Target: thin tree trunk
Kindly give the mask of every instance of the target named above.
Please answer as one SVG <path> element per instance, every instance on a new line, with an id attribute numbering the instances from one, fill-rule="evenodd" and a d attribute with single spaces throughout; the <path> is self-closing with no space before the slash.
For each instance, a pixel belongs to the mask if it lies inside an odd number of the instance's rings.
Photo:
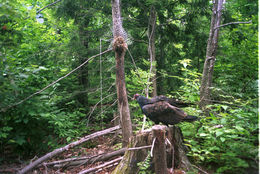
<path id="1" fill-rule="evenodd" d="M 152 6 L 150 10 L 150 15 L 148 27 L 148 40 L 149 38 L 148 52 L 150 56 L 150 61 L 151 65 L 150 69 L 150 73 L 154 74 L 153 75 L 150 81 L 152 82 L 153 89 L 152 93 L 152 97 L 157 96 L 157 89 L 156 72 L 156 66 L 155 61 L 156 63 L 155 52 L 155 38 L 156 20 L 156 12 L 154 6 Z M 147 90 L 149 90 L 148 88 Z"/>
<path id="2" fill-rule="evenodd" d="M 116 67 L 116 85 L 117 89 L 118 107 L 122 130 L 123 140 L 123 146 L 125 147 L 128 143 L 129 139 L 132 135 L 132 123 L 131 123 L 129 107 L 128 102 L 126 88 L 125 83 L 124 62 L 124 58 L 127 47 L 127 45 L 125 41 L 127 37 L 127 36 L 122 26 L 122 23 L 120 9 L 120 4 L 119 0 L 113 0 L 111 1 L 112 5 L 112 9 L 113 27 L 113 35 L 114 39 L 113 44 L 113 50 L 115 51 Z"/>
<path id="3" fill-rule="evenodd" d="M 220 26 L 221 19 L 221 13 L 223 5 L 223 0 L 214 0 L 213 3 L 212 13 L 211 24 L 208 42 L 207 44 L 206 57 L 204 64 L 202 79 L 201 83 L 200 94 L 200 104 L 199 104 L 201 109 L 205 109 L 205 106 L 209 104 L 209 103 L 211 92 L 210 88 L 212 87 L 212 81 L 214 66 L 216 58 L 216 54 L 217 50 L 218 42 L 219 28 L 216 27 Z"/>
<path id="4" fill-rule="evenodd" d="M 85 60 L 86 55 L 87 57 L 87 51 L 89 46 L 88 44 L 88 40 L 86 35 L 85 28 L 87 28 L 88 24 L 89 24 L 89 20 L 87 20 L 83 23 L 85 24 L 80 24 L 80 20 L 76 22 L 80 25 L 79 30 L 80 44 L 81 42 L 82 47 L 84 47 L 83 51 L 79 51 L 78 53 L 79 59 L 79 63 L 82 64 Z M 79 69 L 78 80 L 82 88 L 81 91 L 87 91 L 89 85 L 88 74 L 88 67 L 87 65 Z M 88 104 L 88 92 L 84 92 L 86 93 L 83 93 L 79 96 L 77 96 L 77 99 L 81 105 L 87 108 Z M 88 111 L 85 112 L 88 113 Z"/>

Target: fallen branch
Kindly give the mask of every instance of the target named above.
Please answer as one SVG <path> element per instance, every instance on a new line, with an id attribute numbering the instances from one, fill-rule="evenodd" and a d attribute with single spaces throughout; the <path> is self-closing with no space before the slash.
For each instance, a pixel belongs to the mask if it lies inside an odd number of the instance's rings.
<path id="1" fill-rule="evenodd" d="M 151 148 L 153 146 L 151 145 L 147 145 L 149 146 L 144 146 L 131 148 L 126 149 L 130 151 L 131 150 L 138 150 L 142 149 Z"/>
<path id="2" fill-rule="evenodd" d="M 85 174 L 96 171 L 102 168 L 106 167 L 110 165 L 113 165 L 111 167 L 118 164 L 118 162 L 122 160 L 123 157 L 118 157 L 120 158 L 117 158 L 111 161 L 105 163 L 96 167 L 81 171 L 79 174 Z"/>
<path id="3" fill-rule="evenodd" d="M 17 173 L 22 174 L 23 174 L 28 172 L 34 168 L 38 165 L 47 160 L 63 152 L 68 150 L 85 142 L 91 139 L 104 135 L 116 130 L 120 129 L 120 127 L 119 125 L 117 126 L 100 131 L 94 133 L 90 135 L 84 137 L 77 141 L 71 143 L 61 148 L 57 149 L 43 156 L 30 164 L 26 166 L 21 170 Z"/>
<path id="4" fill-rule="evenodd" d="M 103 154 L 96 155 L 89 157 L 71 158 L 63 160 L 55 161 L 47 163 L 43 163 L 47 166 L 53 166 L 55 168 L 62 168 L 66 167 L 66 168 L 71 166 L 75 166 L 88 164 L 92 164 L 96 162 L 103 161 L 105 161 L 111 158 L 118 156 L 124 155 L 126 148 L 122 148 L 122 149 L 115 151 L 107 153 L 103 153 Z"/>
<path id="5" fill-rule="evenodd" d="M 214 28 L 214 30 L 219 29 L 217 28 L 223 27 L 228 25 L 241 24 L 247 24 L 252 22 L 253 21 L 248 21 L 246 22 L 232 22 L 221 25 Z"/>
<path id="6" fill-rule="evenodd" d="M 195 165 L 191 165 L 200 171 L 201 172 L 205 174 L 210 174 L 208 173 L 197 166 Z"/>

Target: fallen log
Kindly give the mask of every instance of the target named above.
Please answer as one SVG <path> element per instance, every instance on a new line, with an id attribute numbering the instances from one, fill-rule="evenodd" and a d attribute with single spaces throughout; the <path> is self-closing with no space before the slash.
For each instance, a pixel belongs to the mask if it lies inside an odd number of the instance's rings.
<path id="1" fill-rule="evenodd" d="M 121 161 L 123 157 L 118 157 L 120 158 L 117 158 L 108 162 L 105 163 L 96 167 L 92 168 L 90 168 L 86 170 L 81 171 L 79 174 L 85 174 L 93 172 L 98 170 L 102 168 L 104 168 L 108 166 L 113 167 L 111 166 L 117 165 L 119 161 Z"/>
<path id="2" fill-rule="evenodd" d="M 83 143 L 91 139 L 104 135 L 116 130 L 120 129 L 120 127 L 119 125 L 117 126 L 100 131 L 94 133 L 86 136 L 77 141 L 71 143 L 61 148 L 55 149 L 54 151 L 50 152 L 38 159 L 26 166 L 21 170 L 17 173 L 22 174 L 24 174 L 28 172 L 34 168 L 38 165 L 47 160 L 59 154 Z"/>

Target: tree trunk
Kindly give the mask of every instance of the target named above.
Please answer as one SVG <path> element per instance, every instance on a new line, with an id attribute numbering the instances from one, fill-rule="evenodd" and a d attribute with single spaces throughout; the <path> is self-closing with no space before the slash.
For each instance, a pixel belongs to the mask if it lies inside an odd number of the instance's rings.
<path id="1" fill-rule="evenodd" d="M 214 66 L 216 58 L 216 54 L 217 50 L 218 42 L 219 28 L 216 28 L 220 25 L 221 21 L 221 13 L 223 5 L 223 0 L 214 0 L 213 3 L 212 14 L 210 30 L 208 42 L 207 44 L 206 57 L 204 64 L 202 79 L 201 83 L 200 94 L 200 105 L 199 103 L 200 108 L 204 110 L 206 105 L 210 104 L 209 103 L 211 92 L 210 88 L 212 87 L 212 81 Z"/>
<path id="2" fill-rule="evenodd" d="M 88 76 L 88 64 L 87 62 L 86 66 L 82 67 L 79 69 L 78 78 L 79 83 L 81 87 L 80 91 L 86 91 L 79 96 L 77 96 L 77 99 L 82 106 L 88 108 L 88 95 L 87 90 L 89 85 Z M 86 20 L 83 25 L 82 23 L 81 25 L 80 21 L 76 21 L 79 25 L 79 34 L 80 42 L 82 46 L 83 49 L 80 51 L 78 51 L 79 60 L 79 64 L 81 64 L 86 61 L 88 47 L 89 47 L 86 33 L 85 28 L 87 28 L 88 24 L 89 24 L 89 20 Z M 88 111 L 85 112 L 88 113 Z"/>
<path id="3" fill-rule="evenodd" d="M 155 47 L 155 38 L 156 20 L 156 12 L 154 6 L 152 6 L 150 10 L 150 15 L 148 27 L 148 40 L 149 38 L 148 52 L 150 56 L 150 65 L 151 65 L 150 69 L 150 73 L 154 74 L 150 80 L 152 83 L 153 89 L 152 93 L 152 97 L 158 96 L 157 95 L 157 87 L 156 74 L 156 70 Z M 147 90 L 149 90 L 148 88 Z"/>
<path id="4" fill-rule="evenodd" d="M 130 114 L 128 102 L 126 88 L 125 83 L 124 62 L 124 58 L 127 47 L 127 45 L 125 41 L 127 37 L 125 32 L 122 26 L 122 23 L 120 11 L 120 5 L 119 0 L 112 0 L 112 6 L 113 28 L 113 35 L 114 39 L 113 44 L 113 50 L 115 51 L 116 67 L 116 85 L 117 89 L 118 107 L 119 114 L 121 122 L 122 131 L 123 139 L 123 144 L 124 148 L 128 143 L 129 139 L 132 135 L 132 125 L 130 117 Z"/>
<path id="5" fill-rule="evenodd" d="M 170 133 L 173 137 L 169 139 L 173 140 L 170 142 L 172 143 L 174 148 L 173 151 L 174 168 L 179 168 L 187 170 L 192 170 L 192 166 L 188 159 L 187 155 L 186 157 L 186 152 L 187 148 L 184 145 L 183 136 L 180 128 L 176 126 L 173 126 Z"/>

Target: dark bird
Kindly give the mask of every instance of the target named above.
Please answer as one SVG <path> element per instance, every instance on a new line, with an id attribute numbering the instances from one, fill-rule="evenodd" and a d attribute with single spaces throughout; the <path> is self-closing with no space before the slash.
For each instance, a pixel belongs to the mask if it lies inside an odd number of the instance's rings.
<path id="1" fill-rule="evenodd" d="M 154 124 L 159 124 L 160 122 L 168 126 L 169 124 L 172 125 L 176 124 L 182 121 L 186 121 L 190 122 L 194 121 L 198 119 L 198 117 L 189 115 L 179 108 L 177 107 L 185 107 L 189 105 L 190 105 L 175 99 L 171 99 L 164 96 L 157 96 L 151 99 L 149 99 L 141 95 L 135 93 L 134 98 L 135 99 L 136 99 L 140 106 L 142 110 L 143 114 L 144 114 L 154 122 L 156 123 Z"/>

